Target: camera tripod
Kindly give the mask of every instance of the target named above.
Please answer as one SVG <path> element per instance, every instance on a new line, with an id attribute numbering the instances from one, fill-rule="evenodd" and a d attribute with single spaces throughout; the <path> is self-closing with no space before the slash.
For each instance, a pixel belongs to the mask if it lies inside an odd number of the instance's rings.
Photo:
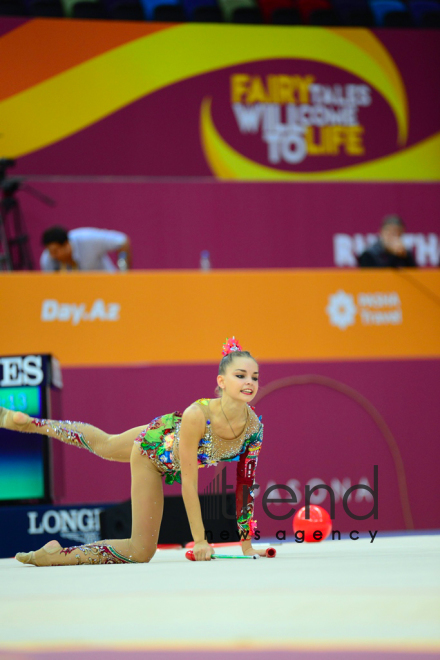
<path id="1" fill-rule="evenodd" d="M 15 195 L 18 190 L 24 190 L 49 206 L 55 206 L 55 201 L 36 190 L 32 186 L 25 184 L 23 177 L 6 178 L 6 169 L 15 165 L 15 161 L 11 159 L 0 159 L 0 186 L 2 193 L 2 197 L 0 201 L 0 271 L 21 270 L 33 270 L 34 266 L 24 219 L 19 202 Z"/>
<path id="2" fill-rule="evenodd" d="M 3 197 L 0 203 L 0 270 L 33 270 L 34 267 L 25 226 L 24 219 L 19 202 L 14 196 L 14 192 L 10 193 L 6 190 L 3 190 Z"/>

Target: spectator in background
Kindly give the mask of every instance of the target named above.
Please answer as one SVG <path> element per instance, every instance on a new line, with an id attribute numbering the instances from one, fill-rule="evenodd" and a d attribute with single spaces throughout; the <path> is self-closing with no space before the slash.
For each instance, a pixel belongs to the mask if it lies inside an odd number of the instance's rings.
<path id="1" fill-rule="evenodd" d="M 127 235 L 119 231 L 91 228 L 79 228 L 68 231 L 62 227 L 56 226 L 48 229 L 42 234 L 42 242 L 45 247 L 40 259 L 40 266 L 43 271 L 78 270 L 96 270 L 112 272 L 118 270 L 107 253 L 114 251 L 118 251 L 118 266 L 121 271 L 131 267 L 131 244 Z"/>
<path id="2" fill-rule="evenodd" d="M 384 268 L 409 267 L 417 267 L 413 255 L 405 247 L 402 238 L 405 230 L 405 226 L 401 218 L 396 215 L 392 215 L 384 218 L 379 235 L 379 240 L 363 252 L 358 258 L 358 265 L 361 267 Z"/>

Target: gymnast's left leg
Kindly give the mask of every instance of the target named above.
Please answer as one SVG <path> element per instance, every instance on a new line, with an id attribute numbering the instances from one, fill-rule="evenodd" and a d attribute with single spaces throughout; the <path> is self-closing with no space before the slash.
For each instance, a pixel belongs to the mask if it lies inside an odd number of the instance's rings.
<path id="1" fill-rule="evenodd" d="M 31 433 L 48 436 L 77 447 L 86 449 L 98 456 L 108 460 L 123 462 L 129 462 L 134 441 L 145 428 L 145 426 L 131 429 L 123 433 L 114 435 L 105 432 L 89 424 L 78 422 L 38 419 L 21 412 L 17 412 L 0 407 L 0 427 L 24 433 Z"/>
<path id="2" fill-rule="evenodd" d="M 156 552 L 163 511 L 164 500 L 162 478 L 161 473 L 148 457 L 141 454 L 138 446 L 134 445 L 131 456 L 132 487 L 131 491 L 132 503 L 132 533 L 130 539 L 123 539 L 107 540 L 85 545 L 64 548 L 56 541 L 50 541 L 39 550 L 26 553 L 18 553 L 16 557 L 20 562 L 41 566 L 54 566 L 84 564 L 112 564 L 143 563 L 149 562 Z"/>

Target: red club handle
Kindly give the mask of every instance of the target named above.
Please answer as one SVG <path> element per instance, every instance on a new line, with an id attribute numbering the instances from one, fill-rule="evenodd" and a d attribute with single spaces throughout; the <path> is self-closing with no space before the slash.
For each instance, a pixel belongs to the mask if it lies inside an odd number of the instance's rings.
<path id="1" fill-rule="evenodd" d="M 185 556 L 188 560 L 195 561 L 196 561 L 195 557 L 194 556 L 194 552 L 192 550 L 188 550 L 185 554 Z"/>

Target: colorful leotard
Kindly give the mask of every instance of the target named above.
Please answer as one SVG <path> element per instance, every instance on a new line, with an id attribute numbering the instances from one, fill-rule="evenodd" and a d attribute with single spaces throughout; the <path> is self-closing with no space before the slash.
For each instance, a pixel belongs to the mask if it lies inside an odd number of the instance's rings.
<path id="1" fill-rule="evenodd" d="M 248 420 L 241 446 L 240 451 L 221 453 L 213 440 L 213 436 L 209 419 L 206 420 L 206 428 L 205 435 L 199 440 L 197 461 L 199 468 L 218 464 L 218 462 L 237 462 L 236 506 L 237 512 L 237 524 L 241 538 L 250 538 L 255 535 L 256 521 L 252 519 L 254 507 L 253 494 L 255 472 L 263 437 L 263 425 L 249 405 L 249 413 Z M 176 453 L 180 440 L 180 428 L 182 413 L 174 412 L 154 419 L 141 433 L 135 441 L 139 446 L 141 453 L 148 456 L 164 475 L 166 484 L 181 483 L 180 463 Z M 201 405 L 207 418 L 205 406 L 209 404 L 210 399 L 200 399 L 194 403 Z"/>

